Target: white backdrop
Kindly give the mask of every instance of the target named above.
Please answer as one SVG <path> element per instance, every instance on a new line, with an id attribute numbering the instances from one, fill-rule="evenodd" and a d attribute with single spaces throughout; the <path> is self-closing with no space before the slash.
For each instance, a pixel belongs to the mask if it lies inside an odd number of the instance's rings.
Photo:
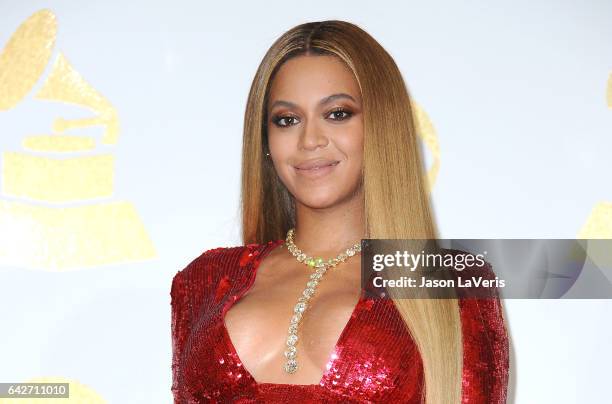
<path id="1" fill-rule="evenodd" d="M 343 19 L 356 23 L 373 35 L 395 57 L 412 95 L 433 122 L 439 154 L 428 148 L 427 164 L 440 163 L 433 190 L 437 218 L 443 238 L 543 238 L 612 237 L 612 113 L 606 95 L 612 60 L 612 1 L 592 1 L 434 2 L 289 2 L 116 1 L 30 1 L 0 2 L 0 142 L 2 186 L 0 197 L 0 382 L 62 380 L 74 382 L 72 402 L 171 403 L 170 282 L 175 273 L 208 248 L 240 244 L 238 206 L 242 120 L 248 89 L 258 64 L 270 44 L 288 28 L 308 20 Z M 566 301 L 506 300 L 512 344 L 510 403 L 610 403 L 609 379 L 612 350 L 612 301 Z M 101 127 L 86 121 L 74 127 L 55 118 L 71 120 L 93 117 Z M 80 141 L 57 137 L 62 131 Z M 27 21 L 33 29 L 18 30 Z"/>

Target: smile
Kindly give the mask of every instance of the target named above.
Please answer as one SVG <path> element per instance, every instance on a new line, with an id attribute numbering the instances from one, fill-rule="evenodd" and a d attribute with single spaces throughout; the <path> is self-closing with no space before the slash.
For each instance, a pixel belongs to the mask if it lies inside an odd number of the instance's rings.
<path id="1" fill-rule="evenodd" d="M 297 174 L 310 178 L 317 178 L 322 177 L 332 172 L 335 168 L 340 162 L 338 161 L 325 164 L 318 164 L 308 168 L 302 168 L 294 167 Z"/>

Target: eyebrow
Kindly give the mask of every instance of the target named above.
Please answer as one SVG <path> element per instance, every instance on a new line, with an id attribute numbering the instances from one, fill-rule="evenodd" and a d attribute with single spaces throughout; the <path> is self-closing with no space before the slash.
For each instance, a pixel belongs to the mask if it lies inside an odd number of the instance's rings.
<path id="1" fill-rule="evenodd" d="M 319 101 L 319 105 L 323 105 L 328 103 L 337 99 L 349 99 L 356 103 L 356 101 L 351 95 L 344 93 L 337 93 L 323 98 Z M 291 102 L 283 100 L 277 100 L 271 105 L 270 110 L 276 106 L 282 106 L 290 108 L 295 108 L 298 106 Z"/>

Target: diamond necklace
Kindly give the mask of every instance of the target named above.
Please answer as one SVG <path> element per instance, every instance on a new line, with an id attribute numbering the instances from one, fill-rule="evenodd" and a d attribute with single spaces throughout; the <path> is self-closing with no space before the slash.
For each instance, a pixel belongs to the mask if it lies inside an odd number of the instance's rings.
<path id="1" fill-rule="evenodd" d="M 318 284 L 328 268 L 336 266 L 361 251 L 361 243 L 356 243 L 341 253 L 335 258 L 325 261 L 320 257 L 316 257 L 308 256 L 297 247 L 294 242 L 294 237 L 295 229 L 293 228 L 288 231 L 286 238 L 286 243 L 288 251 L 300 262 L 306 265 L 310 268 L 316 268 L 315 272 L 311 275 L 303 292 L 294 308 L 294 313 L 291 319 L 288 331 L 288 337 L 286 342 L 287 348 L 284 354 L 287 360 L 283 368 L 287 373 L 295 373 L 298 368 L 296 344 L 298 340 L 297 331 L 304 312 L 308 306 L 308 302 L 313 295 Z"/>

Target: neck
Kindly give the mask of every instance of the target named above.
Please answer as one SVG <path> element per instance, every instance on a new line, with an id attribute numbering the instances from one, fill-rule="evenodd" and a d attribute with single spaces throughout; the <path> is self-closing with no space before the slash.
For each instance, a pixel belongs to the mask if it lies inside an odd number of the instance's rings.
<path id="1" fill-rule="evenodd" d="M 359 193 L 358 195 L 343 202 L 323 209 L 311 208 L 296 201 L 296 224 L 294 241 L 297 247 L 309 255 L 328 257 L 335 256 L 347 248 L 360 241 L 365 235 L 365 224 L 363 199 Z"/>

